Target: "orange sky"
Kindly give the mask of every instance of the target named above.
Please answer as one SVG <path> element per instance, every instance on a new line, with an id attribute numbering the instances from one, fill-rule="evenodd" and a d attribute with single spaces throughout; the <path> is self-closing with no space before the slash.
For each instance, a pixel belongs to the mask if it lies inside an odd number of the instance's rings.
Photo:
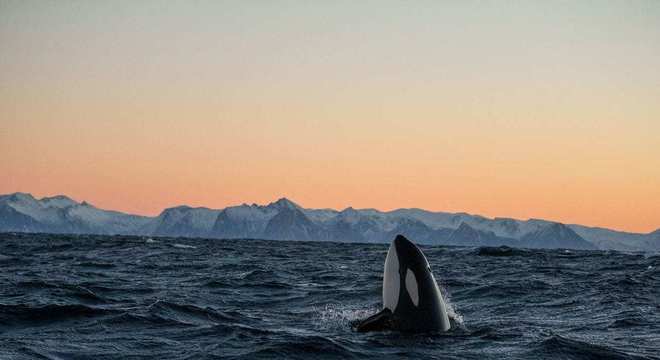
<path id="1" fill-rule="evenodd" d="M 414 8 L 402 3 L 336 3 L 330 4 L 211 2 L 164 4 L 160 2 L 66 3 L 7 1 L 0 9 L 0 193 L 23 191 L 39 196 L 65 194 L 104 208 L 154 215 L 166 207 L 182 204 L 219 208 L 244 202 L 266 203 L 284 195 L 306 207 L 373 207 L 384 210 L 405 207 L 521 218 L 540 218 L 647 233 L 660 227 L 660 5 L 656 2 L 617 3 L 597 9 L 579 3 L 526 3 L 517 7 L 430 3 Z"/>

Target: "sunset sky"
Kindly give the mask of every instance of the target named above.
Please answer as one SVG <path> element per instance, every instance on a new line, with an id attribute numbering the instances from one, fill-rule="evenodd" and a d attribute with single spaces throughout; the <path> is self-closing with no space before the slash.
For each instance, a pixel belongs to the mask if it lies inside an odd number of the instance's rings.
<path id="1" fill-rule="evenodd" d="M 39 197 L 63 193 L 103 208 L 154 215 L 166 207 L 183 204 L 216 208 L 243 203 L 266 203 L 285 196 L 307 207 L 372 207 L 384 210 L 406 207 L 526 219 L 532 217 L 639 232 L 660 229 L 660 1 L 544 1 L 502 2 L 425 1 L 403 2 L 375 1 L 0 1 L 0 193 L 24 191 Z"/>

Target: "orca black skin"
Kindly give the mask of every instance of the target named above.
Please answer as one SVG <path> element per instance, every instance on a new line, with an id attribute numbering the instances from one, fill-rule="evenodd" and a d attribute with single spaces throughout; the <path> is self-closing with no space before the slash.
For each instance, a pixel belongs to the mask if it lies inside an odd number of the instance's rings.
<path id="1" fill-rule="evenodd" d="M 427 260 L 422 252 L 416 245 L 401 235 L 397 235 L 390 247 L 386 259 L 383 280 L 383 310 L 367 319 L 358 322 L 355 329 L 360 332 L 391 330 L 405 332 L 427 332 L 446 331 L 451 328 L 444 301 L 431 271 Z"/>

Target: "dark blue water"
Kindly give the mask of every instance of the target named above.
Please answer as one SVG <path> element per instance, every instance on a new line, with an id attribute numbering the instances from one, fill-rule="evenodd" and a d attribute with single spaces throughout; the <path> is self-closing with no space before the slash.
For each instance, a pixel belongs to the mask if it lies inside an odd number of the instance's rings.
<path id="1" fill-rule="evenodd" d="M 321 358 L 493 358 L 549 358 L 660 358 L 660 255 L 554 250 L 491 252 L 473 248 L 422 247 L 452 309 L 454 329 L 445 334 L 355 333 L 350 326 L 351 321 L 367 316 L 380 308 L 382 271 L 387 245 L 237 240 L 150 239 L 134 237 L 27 235 L 0 235 L 0 359 L 88 359 Z"/>

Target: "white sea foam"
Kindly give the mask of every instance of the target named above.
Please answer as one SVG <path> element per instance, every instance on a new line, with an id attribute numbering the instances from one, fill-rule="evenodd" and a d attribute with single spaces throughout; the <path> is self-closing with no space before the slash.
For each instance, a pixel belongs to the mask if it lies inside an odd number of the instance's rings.
<path id="1" fill-rule="evenodd" d="M 358 309 L 343 305 L 337 304 L 327 304 L 322 308 L 316 308 L 314 312 L 318 315 L 322 323 L 338 326 L 346 326 L 351 322 L 356 320 L 363 319 L 380 311 L 376 308 Z"/>
<path id="2" fill-rule="evenodd" d="M 171 245 L 176 248 L 187 249 L 196 249 L 196 247 L 195 246 L 182 244 L 175 243 L 175 244 Z"/>
<path id="3" fill-rule="evenodd" d="M 464 319 L 462 315 L 456 310 L 451 300 L 450 296 L 448 292 L 445 288 L 441 286 L 441 291 L 446 308 L 447 313 L 451 323 L 452 322 L 455 323 L 459 327 L 464 327 Z"/>

